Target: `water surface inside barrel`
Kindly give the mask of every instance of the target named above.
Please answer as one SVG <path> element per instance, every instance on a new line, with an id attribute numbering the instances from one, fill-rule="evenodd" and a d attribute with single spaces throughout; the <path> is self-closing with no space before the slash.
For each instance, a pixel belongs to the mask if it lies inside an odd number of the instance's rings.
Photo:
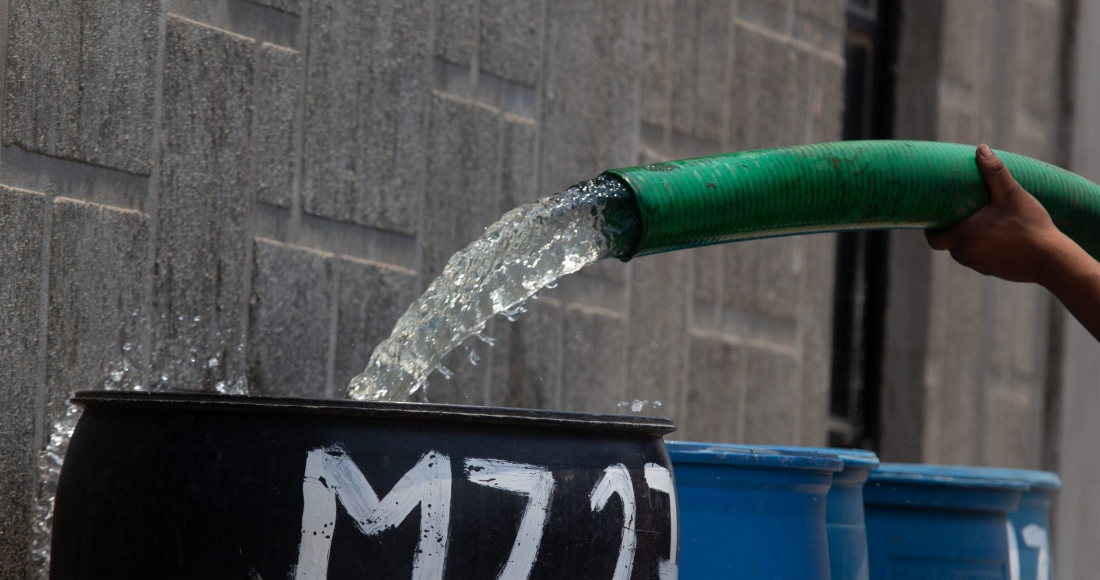
<path id="1" fill-rule="evenodd" d="M 401 403 L 364 403 L 202 395 L 98 392 L 77 394 L 73 401 L 85 408 L 69 447 L 58 488 L 53 543 L 52 578 L 372 578 L 430 580 L 478 578 L 655 580 L 674 572 L 677 534 L 671 466 L 661 436 L 674 428 L 666 419 Z"/>
<path id="2" fill-rule="evenodd" d="M 802 451 L 779 451 L 767 448 L 735 445 L 668 442 L 669 453 L 675 466 L 681 527 L 681 545 L 680 578 L 687 580 L 707 580 L 719 578 L 828 580 L 830 576 L 826 520 L 826 497 L 834 473 L 842 468 L 842 462 L 834 455 Z"/>

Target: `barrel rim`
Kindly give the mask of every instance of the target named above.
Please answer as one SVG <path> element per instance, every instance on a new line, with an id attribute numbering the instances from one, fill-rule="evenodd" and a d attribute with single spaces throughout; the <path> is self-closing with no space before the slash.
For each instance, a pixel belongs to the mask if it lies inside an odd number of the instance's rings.
<path id="1" fill-rule="evenodd" d="M 679 441 L 666 441 L 666 447 L 674 464 L 696 464 L 775 468 L 833 472 L 841 471 L 845 465 L 835 454 L 810 451 L 781 450 L 765 446 Z"/>
<path id="2" fill-rule="evenodd" d="M 824 447 L 775 446 L 759 446 L 760 448 L 773 449 L 782 452 L 786 451 L 819 453 L 835 455 L 844 463 L 844 470 L 851 468 L 867 470 L 875 470 L 880 464 L 880 460 L 874 452 L 865 450 Z"/>
<path id="3" fill-rule="evenodd" d="M 1015 477 L 1028 484 L 1033 491 L 1057 491 L 1062 489 L 1063 485 L 1059 475 L 1055 472 L 1012 468 L 986 468 L 1001 472 L 1007 477 Z"/>
<path id="4" fill-rule="evenodd" d="M 94 408 L 131 407 L 166 409 L 210 410 L 220 412 L 263 412 L 425 420 L 522 426 L 526 427 L 588 429 L 626 432 L 661 436 L 677 430 L 671 418 L 621 415 L 431 403 L 358 401 L 303 398 L 227 395 L 211 393 L 171 391 L 80 391 L 73 394 L 70 402 L 86 409 Z"/>
<path id="5" fill-rule="evenodd" d="M 1010 474 L 1004 469 L 967 466 L 924 464 L 884 463 L 870 474 L 868 483 L 894 483 L 975 489 L 1015 491 L 1028 491 L 1032 485 L 1017 475 Z"/>

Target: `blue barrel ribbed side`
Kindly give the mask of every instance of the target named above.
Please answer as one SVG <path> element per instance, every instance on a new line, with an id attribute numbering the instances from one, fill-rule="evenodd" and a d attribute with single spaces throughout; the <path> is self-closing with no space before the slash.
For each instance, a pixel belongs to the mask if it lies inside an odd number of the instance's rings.
<path id="1" fill-rule="evenodd" d="M 947 466 L 901 464 L 882 464 L 878 470 L 872 472 L 864 489 L 865 515 L 868 539 L 871 580 L 915 580 L 919 578 L 970 578 L 984 580 L 1014 580 L 1012 572 L 1017 565 L 1010 548 L 1008 515 L 1019 507 L 1022 493 L 1029 489 L 1029 485 L 1017 478 L 975 468 L 960 469 Z"/>
<path id="2" fill-rule="evenodd" d="M 820 453 L 837 456 L 843 463 L 842 470 L 834 473 L 831 486 L 827 495 L 826 518 L 831 575 L 832 579 L 865 580 L 869 577 L 867 539 L 864 515 L 863 488 L 870 472 L 879 466 L 880 460 L 874 452 L 854 449 L 783 446 L 754 446 L 753 449 L 799 453 Z M 713 448 L 715 444 L 687 442 L 679 442 L 681 448 L 695 447 L 700 449 Z"/>
<path id="3" fill-rule="evenodd" d="M 788 578 L 826 580 L 830 578 L 828 537 L 826 523 L 826 499 L 833 475 L 844 466 L 835 455 L 807 452 L 786 452 L 747 446 L 666 442 L 675 472 L 680 519 L 680 578 L 684 580 L 709 580 L 717 578 L 758 579 Z"/>

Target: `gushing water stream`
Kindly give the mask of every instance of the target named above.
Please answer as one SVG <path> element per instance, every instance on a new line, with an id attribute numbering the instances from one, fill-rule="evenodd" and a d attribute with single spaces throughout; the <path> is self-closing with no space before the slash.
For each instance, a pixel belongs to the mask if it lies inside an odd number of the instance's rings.
<path id="1" fill-rule="evenodd" d="M 625 186 L 614 178 L 602 176 L 535 203 L 513 209 L 488 228 L 482 237 L 454 255 L 441 273 L 399 319 L 390 337 L 375 349 L 364 372 L 351 380 L 347 397 L 358 400 L 404 400 L 416 392 L 445 356 L 469 337 L 481 332 L 492 315 L 513 311 L 543 287 L 602 258 L 609 256 L 637 233 L 633 201 Z"/>

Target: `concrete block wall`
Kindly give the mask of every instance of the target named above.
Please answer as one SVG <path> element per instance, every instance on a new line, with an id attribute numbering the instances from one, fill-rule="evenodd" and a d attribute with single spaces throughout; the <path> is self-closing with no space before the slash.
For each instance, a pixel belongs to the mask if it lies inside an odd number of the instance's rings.
<path id="1" fill-rule="evenodd" d="M 891 233 L 890 287 L 887 310 L 881 455 L 888 460 L 1037 468 L 1042 467 L 1048 378 L 1052 363 L 1049 326 L 1054 302 L 1049 294 L 1037 286 L 1012 284 L 981 276 L 954 263 L 946 253 L 931 253 L 919 231 Z M 899 61 L 897 137 L 968 143 L 987 142 L 994 147 L 1064 165 L 1061 126 L 1067 112 L 1062 106 L 1064 88 L 1059 73 L 1063 57 L 1065 3 L 1055 0 L 939 0 L 902 2 L 905 12 Z"/>
<path id="2" fill-rule="evenodd" d="M 71 390 L 108 388 L 215 390 L 246 379 L 256 394 L 336 398 L 405 308 L 448 259 L 505 211 L 616 166 L 734 149 L 838 139 L 842 114 L 844 2 L 612 0 L 145 0 L 133 2 L 11 0 L 0 14 L 0 96 L 0 527 L 0 578 L 22 578 L 28 571 L 29 528 L 36 483 L 34 461 Z M 622 401 L 650 400 L 645 412 L 675 417 L 687 438 L 813 444 L 825 442 L 834 243 L 831 236 L 761 242 L 598 265 L 546 292 L 516 324 L 495 319 L 488 330 L 498 345 L 472 344 L 482 363 L 473 367 L 464 351 L 447 360 L 455 379 L 432 378 L 431 400 L 622 413 Z"/>
<path id="3" fill-rule="evenodd" d="M 1063 346 L 1060 376 L 1055 376 L 1058 396 L 1052 398 L 1048 413 L 1049 437 L 1045 467 L 1059 472 L 1065 485 L 1055 505 L 1053 556 L 1059 578 L 1087 578 L 1100 567 L 1100 503 L 1095 501 L 1095 491 L 1100 483 L 1100 426 L 1096 419 L 1100 404 L 1100 346 L 1088 332 L 1067 315 L 1059 337 Z M 1100 3 L 1083 1 L 1078 3 L 1073 15 L 1077 58 L 1070 69 L 1073 80 L 1072 99 L 1075 121 L 1070 140 L 1070 169 L 1100 183 L 1100 98 L 1100 69 L 1094 60 L 1085 56 L 1100 53 Z"/>

